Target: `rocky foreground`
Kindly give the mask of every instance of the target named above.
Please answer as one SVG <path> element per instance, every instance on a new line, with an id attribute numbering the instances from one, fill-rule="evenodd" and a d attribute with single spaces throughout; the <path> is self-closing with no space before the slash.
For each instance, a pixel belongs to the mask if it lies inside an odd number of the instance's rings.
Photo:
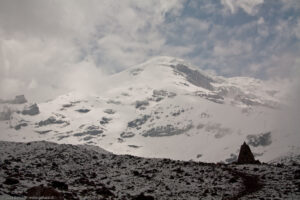
<path id="1" fill-rule="evenodd" d="M 0 142 L 0 199 L 37 199 L 43 195 L 43 199 L 144 199 L 223 199 L 231 200 L 238 199 L 300 199 L 300 166 L 296 162 L 289 165 L 279 164 L 260 164 L 254 165 L 219 164 L 177 161 L 168 159 L 150 159 L 135 157 L 127 155 L 115 155 L 93 146 L 58 145 L 54 143 L 44 142 L 18 143 L 10 142 Z"/>

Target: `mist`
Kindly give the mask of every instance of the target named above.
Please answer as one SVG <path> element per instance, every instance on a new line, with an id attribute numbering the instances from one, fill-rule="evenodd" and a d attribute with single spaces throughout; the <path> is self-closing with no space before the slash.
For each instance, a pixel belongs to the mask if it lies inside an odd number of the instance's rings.
<path id="1" fill-rule="evenodd" d="M 295 80 L 288 89 L 289 91 L 287 92 L 286 101 L 286 105 L 283 105 L 280 109 L 279 115 L 275 117 L 275 127 L 278 127 L 278 129 L 285 130 L 292 134 L 300 134 L 300 120 L 299 122 L 300 116 L 300 82 L 299 80 Z"/>
<path id="2" fill-rule="evenodd" d="M 105 77 L 147 60 L 154 56 L 164 55 L 182 58 L 203 69 L 216 72 L 216 74 L 229 77 L 236 76 L 248 76 L 266 80 L 276 77 L 284 79 L 289 79 L 299 67 L 299 57 L 300 17 L 290 10 L 299 9 L 297 0 L 283 1 L 277 1 L 273 4 L 268 1 L 261 1 L 242 3 L 229 1 L 213 2 L 183 1 L 179 0 L 142 2 L 134 0 L 110 1 L 60 1 L 43 2 L 35 0 L 30 0 L 23 3 L 13 0 L 2 0 L 0 4 L 0 98 L 12 98 L 16 95 L 24 93 L 29 100 L 40 102 L 74 90 L 87 91 L 94 91 Z M 272 13 L 272 17 L 266 17 L 263 13 Z M 204 16 L 198 16 L 199 11 Z M 240 19 L 235 21 L 231 19 Z"/>

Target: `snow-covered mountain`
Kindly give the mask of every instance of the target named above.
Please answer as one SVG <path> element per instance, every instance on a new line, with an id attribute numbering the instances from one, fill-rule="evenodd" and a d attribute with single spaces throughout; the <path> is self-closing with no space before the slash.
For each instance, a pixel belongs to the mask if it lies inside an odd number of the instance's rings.
<path id="1" fill-rule="evenodd" d="M 0 140 L 13 141 L 25 141 L 44 140 L 61 143 L 82 144 L 90 144 L 98 146 L 117 154 L 130 154 L 145 157 L 153 157 L 212 162 L 224 161 L 229 162 L 235 159 L 241 143 L 245 141 L 250 144 L 257 158 L 266 162 L 288 154 L 300 154 L 299 134 L 280 127 L 276 119 L 281 113 L 281 108 L 285 105 L 284 98 L 285 94 L 280 83 L 270 82 L 244 77 L 225 78 L 208 74 L 180 59 L 168 57 L 157 57 L 107 78 L 99 87 L 99 93 L 86 95 L 75 92 L 60 96 L 53 100 L 38 104 L 25 103 L 20 96 L 13 100 L 1 100 L 0 127 Z"/>

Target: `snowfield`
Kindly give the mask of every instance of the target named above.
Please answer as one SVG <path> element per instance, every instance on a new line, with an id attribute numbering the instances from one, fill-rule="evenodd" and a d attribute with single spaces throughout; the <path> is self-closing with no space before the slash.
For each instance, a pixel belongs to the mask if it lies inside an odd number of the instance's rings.
<path id="1" fill-rule="evenodd" d="M 288 155 L 299 155 L 300 149 L 300 135 L 298 130 L 285 129 L 280 123 L 281 109 L 286 106 L 285 98 L 286 90 L 281 83 L 263 81 L 245 77 L 228 78 L 210 75 L 202 71 L 180 59 L 169 57 L 157 57 L 107 78 L 99 87 L 99 92 L 88 94 L 73 92 L 60 96 L 50 101 L 36 104 L 27 102 L 20 96 L 13 100 L 0 100 L 0 140 L 24 142 L 44 140 L 64 144 L 87 144 L 98 146 L 116 154 L 127 154 L 144 157 L 159 158 L 168 158 L 188 161 L 191 160 L 205 162 L 231 162 L 235 160 L 240 146 L 244 141 L 250 144 L 257 159 L 266 162 Z"/>

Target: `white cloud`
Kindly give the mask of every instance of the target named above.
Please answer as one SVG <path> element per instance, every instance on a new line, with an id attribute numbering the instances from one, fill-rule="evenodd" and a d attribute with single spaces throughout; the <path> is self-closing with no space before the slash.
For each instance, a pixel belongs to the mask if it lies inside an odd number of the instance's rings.
<path id="1" fill-rule="evenodd" d="M 214 54 L 219 57 L 235 56 L 244 55 L 251 52 L 252 50 L 252 44 L 245 41 L 244 42 L 232 39 L 233 40 L 228 41 L 228 43 L 221 42 L 217 42 L 214 47 Z"/>
<path id="2" fill-rule="evenodd" d="M 294 26 L 293 31 L 292 31 L 297 38 L 298 39 L 300 40 L 300 19 L 298 19 L 296 25 Z"/>
<path id="3" fill-rule="evenodd" d="M 283 4 L 282 9 L 284 10 L 293 9 L 300 10 L 300 7 L 299 0 L 281 0 L 282 4 Z"/>
<path id="4" fill-rule="evenodd" d="M 186 31 L 193 31 L 197 32 L 206 31 L 209 29 L 210 25 L 209 23 L 203 20 L 201 20 L 194 18 L 187 18 L 184 20 L 185 26 L 186 26 L 190 29 Z"/>
<path id="5" fill-rule="evenodd" d="M 114 0 L 62 1 L 57 0 L 49 1 L 30 0 L 25 2 L 21 2 L 14 0 L 2 0 L 0 6 L 0 98 L 23 93 L 37 100 L 43 100 L 73 89 L 92 88 L 92 80 L 96 82 L 104 75 L 103 71 L 112 72 L 143 61 L 153 54 L 159 53 L 164 45 L 165 39 L 158 29 L 164 22 L 166 13 L 172 16 L 177 16 L 182 8 L 182 1 L 178 0 L 166 1 L 162 0 L 146 1 L 130 0 L 118 1 Z"/>
<path id="6" fill-rule="evenodd" d="M 257 22 L 257 31 L 259 35 L 259 36 L 264 37 L 270 36 L 269 35 L 269 29 L 267 25 L 266 26 L 265 21 L 263 17 L 260 17 Z"/>
<path id="7" fill-rule="evenodd" d="M 257 12 L 257 7 L 263 3 L 265 1 L 263 0 L 221 0 L 221 2 L 225 7 L 228 11 L 229 10 L 231 14 L 232 14 L 236 13 L 239 8 L 243 9 L 247 14 L 251 15 L 255 15 Z"/>
<path id="8" fill-rule="evenodd" d="M 296 53 L 282 52 L 283 53 L 271 56 L 271 59 L 267 60 L 264 64 L 264 66 L 269 77 L 274 77 L 287 78 L 291 79 L 298 80 L 300 75 L 300 67 L 299 69 L 300 64 L 300 60 L 299 53 L 295 52 Z M 298 57 L 296 59 L 295 57 L 298 53 Z M 271 67 L 268 66 L 273 66 Z"/>
<path id="9" fill-rule="evenodd" d="M 280 17 L 284 11 L 293 7 L 299 0 L 288 0 L 282 9 L 269 13 L 269 17 L 261 14 L 259 10 L 272 6 L 269 1 L 257 0 L 221 0 L 222 6 L 214 1 L 156 0 L 143 1 L 137 0 L 102 0 L 73 1 L 69 0 L 60 1 L 56 0 L 49 1 L 31 0 L 23 2 L 15 0 L 1 0 L 0 5 L 0 98 L 11 96 L 21 93 L 39 100 L 43 100 L 73 89 L 93 88 L 93 82 L 98 83 L 98 77 L 103 77 L 108 73 L 116 72 L 148 59 L 153 56 L 164 55 L 184 58 L 196 65 L 214 70 L 223 75 L 246 75 L 263 77 L 263 74 L 281 76 L 290 76 L 297 67 L 298 48 L 300 33 L 299 16 L 292 16 L 288 18 Z M 92 74 L 88 80 L 85 76 L 80 76 L 85 70 Z M 252 16 L 246 16 L 237 11 L 240 9 Z M 227 15 L 221 15 L 225 9 Z"/>

